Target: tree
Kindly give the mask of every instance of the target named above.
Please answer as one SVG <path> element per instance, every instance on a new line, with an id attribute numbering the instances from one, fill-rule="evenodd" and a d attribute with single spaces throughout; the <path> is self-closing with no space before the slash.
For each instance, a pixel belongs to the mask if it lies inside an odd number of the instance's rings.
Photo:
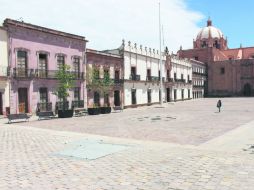
<path id="1" fill-rule="evenodd" d="M 66 108 L 67 102 L 67 97 L 69 97 L 69 91 L 74 85 L 74 77 L 73 73 L 71 73 L 69 65 L 62 65 L 64 66 L 60 66 L 58 72 L 57 70 L 56 76 L 58 81 L 58 85 L 55 92 L 52 94 L 55 94 L 58 98 L 60 100 L 63 102 L 63 110 L 67 109 Z"/>
<path id="2" fill-rule="evenodd" d="M 114 83 L 114 80 L 112 79 L 110 79 L 110 74 L 108 72 L 104 73 L 104 77 L 100 79 L 99 70 L 98 68 L 94 68 L 88 67 L 86 72 L 87 86 L 89 88 L 101 93 L 102 94 L 108 94 Z"/>

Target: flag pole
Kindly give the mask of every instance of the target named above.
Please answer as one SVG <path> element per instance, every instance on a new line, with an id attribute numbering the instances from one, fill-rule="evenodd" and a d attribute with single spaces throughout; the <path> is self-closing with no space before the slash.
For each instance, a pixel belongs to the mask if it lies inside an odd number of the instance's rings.
<path id="1" fill-rule="evenodd" d="M 160 102 L 161 106 L 163 104 L 162 95 L 162 62 L 161 47 L 161 14 L 160 5 L 160 1 L 159 3 L 159 43 L 160 47 L 159 49 L 160 53 L 159 51 L 160 59 Z"/>

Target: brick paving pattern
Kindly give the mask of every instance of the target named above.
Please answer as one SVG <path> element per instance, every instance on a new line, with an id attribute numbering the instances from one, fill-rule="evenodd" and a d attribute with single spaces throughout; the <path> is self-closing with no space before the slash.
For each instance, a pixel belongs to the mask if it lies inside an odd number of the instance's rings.
<path id="1" fill-rule="evenodd" d="M 152 107 L 126 111 L 106 116 L 101 116 L 77 118 L 69 120 L 51 120 L 39 122 L 35 121 L 8 125 L 1 123 L 0 132 L 0 190 L 12 189 L 39 190 L 53 189 L 112 190 L 132 189 L 143 190 L 236 190 L 252 190 L 254 182 L 254 154 L 250 151 L 243 151 L 240 147 L 246 147 L 246 143 L 254 142 L 251 114 L 253 115 L 252 107 L 254 103 L 246 104 L 250 99 L 224 99 L 225 104 L 229 106 L 224 109 L 221 115 L 216 115 L 208 105 L 216 99 L 210 99 L 193 102 L 184 102 L 174 105 L 176 112 L 170 112 L 170 106 L 163 109 Z M 72 142 L 87 140 L 101 140 L 106 143 L 128 145 L 129 148 L 98 159 L 89 161 L 57 156 L 54 154 L 63 150 Z M 155 120 L 155 124 L 151 124 L 147 126 L 153 134 L 149 134 L 144 129 L 147 115 L 154 118 L 159 117 L 175 122 L 170 128 L 174 134 L 164 134 L 167 121 Z M 119 127 L 107 118 L 116 117 Z M 220 143 L 225 144 L 225 149 L 218 147 Z M 108 125 L 113 127 L 105 130 L 102 129 Z M 92 132 L 92 120 L 96 124 Z M 176 138 L 163 139 L 174 135 Z M 198 113 L 203 113 L 197 121 Z M 214 116 L 219 121 L 211 121 Z M 233 128 L 237 132 L 229 134 Z M 241 145 L 235 147 L 233 141 Z M 63 129 L 59 129 L 61 122 Z M 168 118 L 168 115 L 177 119 Z M 142 116 L 144 121 L 139 121 Z M 134 122 L 138 125 L 131 126 Z M 186 125 L 180 126 L 185 123 L 190 123 Z M 191 113 L 191 109 L 196 110 Z M 122 127 L 122 122 L 126 128 Z M 249 123 L 249 127 L 244 125 Z M 158 126 L 158 131 L 154 130 Z M 85 132 L 89 129 L 89 134 Z M 67 125 L 73 122 L 71 126 Z M 181 117 L 182 121 L 178 121 Z"/>

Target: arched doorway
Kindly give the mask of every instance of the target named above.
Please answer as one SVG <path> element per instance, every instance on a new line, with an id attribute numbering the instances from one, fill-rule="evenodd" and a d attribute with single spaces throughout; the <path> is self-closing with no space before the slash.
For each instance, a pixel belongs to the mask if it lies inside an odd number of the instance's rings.
<path id="1" fill-rule="evenodd" d="M 244 86 L 243 91 L 243 95 L 246 96 L 247 96 L 247 97 L 252 95 L 251 90 L 252 92 L 251 85 L 248 83 L 247 82 Z"/>

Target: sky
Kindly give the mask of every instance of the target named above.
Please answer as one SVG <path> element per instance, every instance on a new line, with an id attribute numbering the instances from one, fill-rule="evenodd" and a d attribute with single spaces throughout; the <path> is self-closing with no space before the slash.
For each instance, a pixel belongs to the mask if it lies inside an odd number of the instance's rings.
<path id="1" fill-rule="evenodd" d="M 59 0 L 45 0 L 41 1 L 29 0 L 0 0 L 0 23 L 6 18 L 17 19 L 21 19 L 25 22 L 71 33 L 84 36 L 89 40 L 88 47 L 94 49 L 101 50 L 118 48 L 121 44 L 123 39 L 127 41 L 152 48 L 159 49 L 159 45 L 158 0 L 73 0 L 69 1 Z M 201 28 L 205 26 L 209 15 L 213 21 L 213 25 L 221 29 L 224 35 L 228 37 L 228 42 L 230 47 L 239 47 L 241 42 L 245 46 L 250 46 L 254 45 L 254 39 L 250 38 L 254 35 L 254 27 L 251 26 L 251 19 L 254 15 L 252 9 L 254 5 L 254 1 L 246 0 L 242 3 L 238 0 L 160 0 L 161 6 L 161 17 L 163 28 L 163 36 L 164 46 L 168 46 L 169 50 L 176 52 L 181 45 L 185 49 L 192 48 L 193 40 Z"/>

